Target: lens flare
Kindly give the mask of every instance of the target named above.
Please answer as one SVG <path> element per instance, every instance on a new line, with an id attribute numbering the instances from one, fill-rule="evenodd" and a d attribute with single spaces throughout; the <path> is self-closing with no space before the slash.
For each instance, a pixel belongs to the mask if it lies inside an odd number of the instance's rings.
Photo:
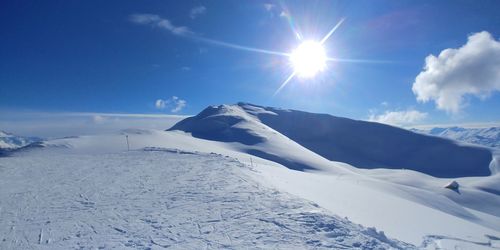
<path id="1" fill-rule="evenodd" d="M 326 63 L 327 57 L 324 49 L 321 43 L 313 41 L 306 41 L 301 44 L 292 52 L 290 56 L 290 60 L 293 66 L 294 70 L 299 77 L 310 78 L 315 76 L 318 72 L 323 71 L 326 67 Z"/>

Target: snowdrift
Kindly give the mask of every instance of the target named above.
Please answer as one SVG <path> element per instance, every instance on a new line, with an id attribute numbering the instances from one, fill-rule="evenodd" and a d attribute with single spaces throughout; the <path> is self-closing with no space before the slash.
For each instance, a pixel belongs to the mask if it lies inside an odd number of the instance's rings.
<path id="1" fill-rule="evenodd" d="M 489 149 L 485 148 L 459 144 L 452 140 L 416 133 L 403 129 L 383 124 L 337 117 L 331 115 L 310 113 L 301 111 L 280 109 L 243 103 L 235 105 L 224 105 L 208 107 L 196 116 L 187 118 L 174 125 L 170 130 L 178 130 L 191 133 L 195 137 L 211 140 L 226 142 L 237 142 L 247 145 L 254 145 L 267 142 L 266 133 L 261 133 L 261 129 L 281 134 L 315 153 L 329 160 L 347 163 L 357 167 L 370 169 L 377 168 L 400 169 L 410 169 L 438 177 L 444 177 L 487 176 L 491 174 L 489 166 L 493 158 L 492 153 Z M 273 160 L 266 152 L 255 152 L 249 151 L 249 153 L 268 159 Z"/>

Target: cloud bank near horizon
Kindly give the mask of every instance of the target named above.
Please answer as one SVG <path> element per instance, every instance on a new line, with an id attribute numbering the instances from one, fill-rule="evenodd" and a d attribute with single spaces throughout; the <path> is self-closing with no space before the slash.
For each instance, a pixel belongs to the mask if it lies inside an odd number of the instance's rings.
<path id="1" fill-rule="evenodd" d="M 179 121 L 189 116 L 175 115 L 145 114 L 124 114 L 102 113 L 77 113 L 63 112 L 59 113 L 53 112 L 0 111 L 0 130 L 18 135 L 27 136 L 34 136 L 46 138 L 57 138 L 62 137 L 111 133 L 130 128 L 145 129 L 152 129 L 165 130 L 169 128 Z"/>
<path id="2" fill-rule="evenodd" d="M 412 109 L 396 111 L 386 111 L 382 114 L 371 114 L 368 120 L 370 121 L 382 123 L 391 125 L 400 126 L 404 126 L 413 125 L 419 123 L 423 121 L 428 117 L 428 113 L 422 112 Z"/>

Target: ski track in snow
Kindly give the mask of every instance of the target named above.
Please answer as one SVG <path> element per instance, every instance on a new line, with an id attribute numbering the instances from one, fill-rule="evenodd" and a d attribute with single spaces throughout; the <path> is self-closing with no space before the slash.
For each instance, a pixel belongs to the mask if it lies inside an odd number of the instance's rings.
<path id="1" fill-rule="evenodd" d="M 360 249 L 415 248 L 411 245 L 386 238 L 384 234 L 372 228 L 366 228 L 331 214 L 312 203 L 261 185 L 246 173 L 252 169 L 234 159 L 213 154 L 173 152 L 159 149 L 106 154 L 72 154 L 42 150 L 16 154 L 10 157 L 0 158 L 0 249 L 160 249 L 164 248 L 183 249 L 249 248 L 296 249 L 313 248 Z"/>

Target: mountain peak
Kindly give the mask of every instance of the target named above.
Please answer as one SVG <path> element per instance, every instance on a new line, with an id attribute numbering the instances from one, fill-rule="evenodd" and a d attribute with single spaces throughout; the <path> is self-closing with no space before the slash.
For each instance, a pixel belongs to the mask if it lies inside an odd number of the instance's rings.
<path id="1" fill-rule="evenodd" d="M 253 116 L 238 105 L 214 105 L 206 108 L 197 115 L 192 117 L 187 118 L 174 125 L 174 126 L 168 130 L 183 130 L 181 131 L 192 133 L 193 136 L 205 139 L 227 142 L 239 142 L 243 144 L 250 145 L 265 141 L 264 137 L 255 133 L 255 128 L 250 128 L 257 123 L 258 123 Z"/>
<path id="2" fill-rule="evenodd" d="M 170 130 L 179 130 L 190 133 L 195 137 L 211 140 L 226 142 L 235 142 L 247 145 L 255 145 L 260 143 L 279 144 L 270 141 L 276 133 L 284 140 L 290 140 L 330 161 L 344 162 L 360 168 L 371 168 L 411 169 L 439 177 L 485 176 L 490 174 L 489 166 L 492 159 L 492 153 L 488 149 L 460 144 L 450 140 L 411 132 L 407 130 L 378 123 L 354 120 L 325 114 L 317 114 L 294 110 L 279 109 L 241 102 L 234 105 L 221 105 L 208 107 L 196 116 L 187 118 L 173 126 Z"/>

